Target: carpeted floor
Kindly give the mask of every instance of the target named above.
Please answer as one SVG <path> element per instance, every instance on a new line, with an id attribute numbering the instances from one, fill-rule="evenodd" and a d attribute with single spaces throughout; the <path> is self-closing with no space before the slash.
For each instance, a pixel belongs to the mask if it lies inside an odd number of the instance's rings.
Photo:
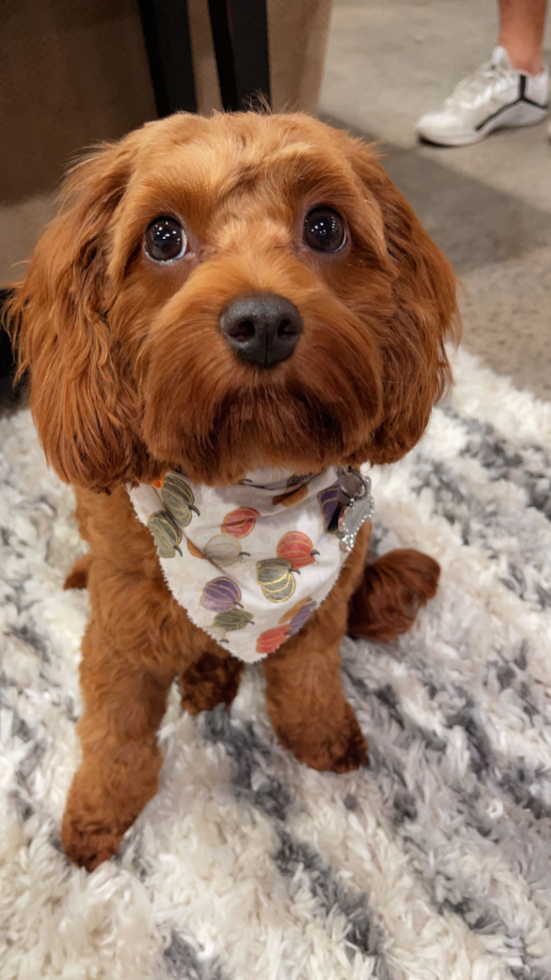
<path id="1" fill-rule="evenodd" d="M 418 449 L 399 465 L 374 474 L 376 546 L 380 552 L 398 544 L 418 546 L 438 558 L 443 567 L 442 588 L 413 631 L 394 647 L 344 642 L 343 663 L 347 690 L 371 747 L 371 769 L 344 776 L 307 771 L 277 745 L 266 718 L 259 672 L 250 669 L 229 715 L 217 710 L 194 719 L 180 713 L 175 692 L 160 734 L 166 757 L 161 789 L 127 837 L 121 856 L 90 874 L 69 866 L 59 846 L 59 828 L 65 795 L 77 761 L 78 649 L 86 612 L 86 595 L 61 592 L 62 581 L 80 545 L 71 517 L 71 492 L 46 471 L 27 411 L 0 421 L 0 522 L 3 550 L 0 571 L 0 616 L 5 632 L 0 681 L 0 980 L 332 980 L 499 980 L 507 978 L 542 980 L 551 976 L 551 407 L 521 393 L 462 353 L 458 360 L 456 388 L 449 402 L 436 411 L 430 430 Z"/>

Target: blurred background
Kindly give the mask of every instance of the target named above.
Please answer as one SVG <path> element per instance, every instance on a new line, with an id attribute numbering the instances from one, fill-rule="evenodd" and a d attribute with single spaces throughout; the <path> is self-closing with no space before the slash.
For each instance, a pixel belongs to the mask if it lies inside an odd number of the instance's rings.
<path id="1" fill-rule="evenodd" d="M 493 0 L 333 0 L 268 0 L 266 13 L 272 107 L 300 107 L 381 145 L 389 174 L 417 210 L 424 224 L 452 261 L 460 278 L 465 345 L 500 373 L 511 374 L 516 384 L 551 400 L 551 147 L 546 124 L 496 133 L 480 144 L 450 149 L 420 144 L 413 133 L 416 119 L 427 110 L 438 106 L 460 79 L 487 58 L 496 41 L 497 11 Z M 0 285 L 22 275 L 13 265 L 26 257 L 55 208 L 55 193 L 64 171 L 81 150 L 99 140 L 116 138 L 167 109 L 157 64 L 165 55 L 179 81 L 178 25 L 158 26 L 159 3 L 129 0 L 23 0 L 15 4 L 0 0 L 3 28 L 0 67 L 0 129 L 3 149 L 0 176 Z M 186 43 L 193 52 L 193 97 L 200 112 L 227 105 L 216 68 L 215 50 L 224 44 L 224 36 L 213 38 L 210 17 L 225 6 L 210 0 L 189 0 Z M 551 61 L 551 24 L 547 25 L 545 62 Z M 177 3 L 165 0 L 165 11 L 177 11 Z M 257 58 L 262 38 L 250 48 Z"/>

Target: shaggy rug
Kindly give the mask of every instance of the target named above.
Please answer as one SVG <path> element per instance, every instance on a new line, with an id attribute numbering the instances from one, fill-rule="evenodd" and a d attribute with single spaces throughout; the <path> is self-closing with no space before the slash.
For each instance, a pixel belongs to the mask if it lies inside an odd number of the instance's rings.
<path id="1" fill-rule="evenodd" d="M 0 523 L 3 549 L 0 573 L 0 613 L 4 632 L 0 684 L 0 980 L 354 980 L 490 980 L 551 978 L 551 410 L 461 353 L 457 360 L 457 385 L 449 401 L 435 411 L 429 432 L 417 449 L 398 465 L 374 473 L 376 552 L 399 545 L 419 547 L 439 559 L 443 569 L 441 589 L 409 635 L 391 647 L 345 640 L 342 652 L 346 690 L 370 744 L 371 769 L 342 776 L 308 771 L 277 745 L 266 717 L 260 673 L 251 667 L 229 714 L 217 709 L 194 719 L 181 713 L 175 691 L 160 733 L 165 759 L 160 791 L 125 838 L 120 856 L 90 874 L 69 865 L 60 847 L 59 830 L 64 801 L 79 756 L 74 726 L 80 710 L 77 672 L 87 595 L 61 592 L 63 580 L 81 546 L 72 517 L 72 493 L 47 471 L 27 411 L 0 421 Z"/>

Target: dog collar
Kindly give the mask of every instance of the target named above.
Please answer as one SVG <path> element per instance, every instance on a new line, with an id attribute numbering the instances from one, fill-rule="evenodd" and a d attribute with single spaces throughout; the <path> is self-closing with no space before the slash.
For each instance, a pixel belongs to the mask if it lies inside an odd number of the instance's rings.
<path id="1" fill-rule="evenodd" d="M 251 473 L 239 484 L 226 487 L 209 487 L 192 482 L 187 476 L 170 470 L 152 484 L 142 484 L 128 490 L 136 515 L 152 532 L 164 577 L 176 601 L 185 608 L 191 620 L 236 657 L 251 663 L 276 650 L 288 637 L 298 632 L 332 589 L 361 526 L 371 517 L 373 506 L 369 480 L 351 468 L 330 468 L 318 475 L 298 475 L 266 469 Z"/>

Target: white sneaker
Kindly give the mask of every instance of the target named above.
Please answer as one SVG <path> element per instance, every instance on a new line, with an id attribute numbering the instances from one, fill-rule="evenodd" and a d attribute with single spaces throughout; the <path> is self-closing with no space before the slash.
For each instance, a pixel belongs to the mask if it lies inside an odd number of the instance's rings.
<path id="1" fill-rule="evenodd" d="M 428 112 L 417 121 L 416 130 L 418 136 L 432 143 L 449 146 L 467 145 L 484 139 L 489 133 L 498 128 L 530 125 L 541 121 L 547 115 L 549 95 L 549 69 L 545 66 L 537 76 L 515 70 L 504 47 L 499 46 L 494 49 L 490 62 L 486 63 L 458 84 L 440 111 Z"/>

